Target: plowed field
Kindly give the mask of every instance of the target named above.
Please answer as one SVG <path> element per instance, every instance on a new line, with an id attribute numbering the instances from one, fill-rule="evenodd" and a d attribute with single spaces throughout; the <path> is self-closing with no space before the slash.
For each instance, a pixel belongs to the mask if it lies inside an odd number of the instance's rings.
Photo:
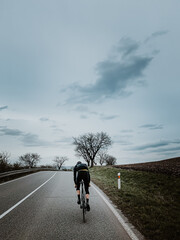
<path id="1" fill-rule="evenodd" d="M 162 173 L 171 175 L 180 176 L 180 157 L 177 157 L 175 158 L 164 160 L 153 162 L 141 163 L 135 164 L 119 165 L 113 166 L 117 168 L 128 169 L 144 171 L 159 173 Z"/>

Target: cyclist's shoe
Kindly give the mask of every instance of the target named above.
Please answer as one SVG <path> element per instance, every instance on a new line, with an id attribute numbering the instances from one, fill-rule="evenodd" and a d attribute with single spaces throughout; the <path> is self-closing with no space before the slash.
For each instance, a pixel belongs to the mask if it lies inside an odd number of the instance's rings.
<path id="1" fill-rule="evenodd" d="M 90 206 L 88 202 L 86 205 L 87 212 L 88 211 L 90 211 Z"/>
<path id="2" fill-rule="evenodd" d="M 77 204 L 80 204 L 81 203 L 79 198 L 77 201 Z"/>

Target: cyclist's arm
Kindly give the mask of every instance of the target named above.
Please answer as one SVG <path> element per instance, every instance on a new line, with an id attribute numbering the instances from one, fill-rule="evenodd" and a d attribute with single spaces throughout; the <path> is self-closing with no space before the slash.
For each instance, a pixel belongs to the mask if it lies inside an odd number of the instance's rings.
<path id="1" fill-rule="evenodd" d="M 74 182 L 76 185 L 76 168 L 75 166 L 73 171 L 74 175 Z"/>

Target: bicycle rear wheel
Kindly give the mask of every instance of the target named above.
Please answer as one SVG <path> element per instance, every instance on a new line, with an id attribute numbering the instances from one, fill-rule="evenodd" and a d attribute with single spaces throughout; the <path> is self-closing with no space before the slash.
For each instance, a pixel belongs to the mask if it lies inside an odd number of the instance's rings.
<path id="1" fill-rule="evenodd" d="M 83 214 L 83 221 L 85 224 L 86 220 L 86 216 L 85 218 L 86 212 L 86 206 L 85 197 L 84 184 L 85 183 L 81 182 L 81 200 L 82 208 L 83 212 L 82 210 Z"/>
<path id="2" fill-rule="evenodd" d="M 86 215 L 85 203 L 83 205 L 83 220 L 84 224 L 86 222 L 85 213 Z"/>

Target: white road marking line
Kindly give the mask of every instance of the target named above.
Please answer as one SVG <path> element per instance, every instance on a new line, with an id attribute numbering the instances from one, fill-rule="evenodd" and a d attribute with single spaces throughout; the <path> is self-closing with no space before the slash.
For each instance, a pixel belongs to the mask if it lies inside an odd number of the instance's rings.
<path id="1" fill-rule="evenodd" d="M 40 172 L 36 172 L 34 173 L 29 174 L 26 176 L 20 177 L 13 180 L 8 181 L 3 183 L 0 183 L 0 186 L 3 185 L 10 183 L 15 181 L 20 180 L 22 179 L 33 175 L 38 173 Z"/>
<path id="2" fill-rule="evenodd" d="M 139 240 L 132 230 L 130 228 L 125 222 L 118 212 L 117 211 L 112 205 L 103 195 L 97 188 L 96 185 L 91 182 L 91 184 L 96 191 L 104 201 L 113 213 L 117 218 L 120 223 L 123 227 L 129 236 L 132 240 Z"/>
<path id="3" fill-rule="evenodd" d="M 29 197 L 43 186 L 53 178 L 56 174 L 56 173 L 52 176 L 46 181 L 33 191 L 24 198 L 17 203 L 9 209 L 2 214 L 0 215 L 0 219 L 1 219 L 14 209 Z"/>

